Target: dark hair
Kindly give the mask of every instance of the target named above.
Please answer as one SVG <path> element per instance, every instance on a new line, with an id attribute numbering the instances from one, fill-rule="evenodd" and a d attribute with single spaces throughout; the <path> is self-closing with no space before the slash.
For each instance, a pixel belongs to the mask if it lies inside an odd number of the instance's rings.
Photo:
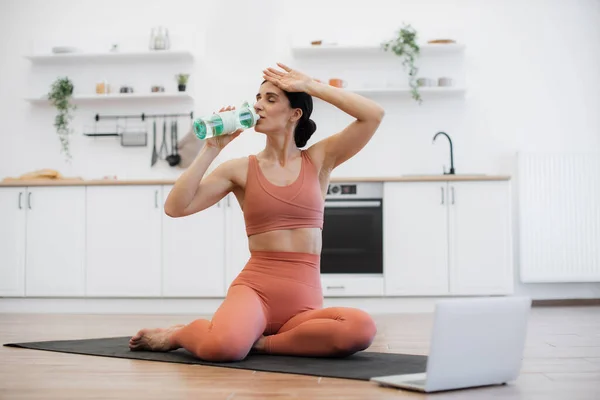
<path id="1" fill-rule="evenodd" d="M 317 128 L 316 123 L 310 118 L 313 108 L 313 103 L 312 96 L 304 92 L 289 92 L 282 90 L 284 92 L 290 103 L 291 108 L 300 108 L 302 111 L 302 115 L 295 128 L 294 135 L 295 142 L 297 147 L 301 148 L 305 146 L 310 138 Z M 264 84 L 267 81 L 263 81 Z"/>

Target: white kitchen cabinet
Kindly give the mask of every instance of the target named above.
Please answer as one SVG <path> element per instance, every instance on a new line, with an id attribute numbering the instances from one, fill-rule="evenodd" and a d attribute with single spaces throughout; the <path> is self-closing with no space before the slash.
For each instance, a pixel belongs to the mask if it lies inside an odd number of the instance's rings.
<path id="1" fill-rule="evenodd" d="M 25 187 L 2 187 L 0 190 L 0 296 L 25 296 L 25 283 L 24 278 L 25 274 L 26 210 L 26 196 L 27 192 Z"/>
<path id="2" fill-rule="evenodd" d="M 165 297 L 222 297 L 225 293 L 225 215 L 224 200 L 215 205 L 198 213 L 179 218 L 172 218 L 163 212 L 162 221 L 162 279 L 163 285 L 161 294 Z M 163 186 L 163 199 L 160 207 L 164 207 L 164 203 L 173 186 Z"/>
<path id="3" fill-rule="evenodd" d="M 20 187 L 0 188 L 0 232 L 2 240 L 0 242 L 0 296 L 42 296 L 46 297 L 61 296 L 84 296 L 85 244 L 85 187 L 40 187 Z"/>
<path id="4" fill-rule="evenodd" d="M 23 202 L 26 207 L 26 287 L 26 296 L 30 297 L 41 296 L 47 297 L 60 296 L 83 296 L 85 292 L 85 224 L 86 188 L 81 186 L 63 187 L 47 187 L 27 187 L 27 195 Z"/>
<path id="5" fill-rule="evenodd" d="M 158 185 L 136 186 L 87 186 L 86 232 L 87 236 L 86 268 L 86 295 L 92 297 L 155 297 L 161 295 L 161 222 L 164 211 L 161 204 L 162 187 Z"/>
<path id="6" fill-rule="evenodd" d="M 511 233 L 511 203 L 509 181 L 466 181 L 464 182 L 449 182 L 449 238 L 450 248 L 449 257 L 450 285 L 449 289 L 452 294 L 465 295 L 503 294 L 512 292 L 513 284 Z"/>
<path id="7" fill-rule="evenodd" d="M 225 266 L 225 288 L 227 289 L 232 282 L 245 266 L 250 257 L 248 239 L 246 234 L 244 216 L 239 204 L 234 194 L 230 193 L 224 200 L 226 223 L 226 243 Z"/>
<path id="8" fill-rule="evenodd" d="M 450 181 L 446 182 L 386 182 L 384 188 L 384 270 L 386 295 L 480 295 L 507 294 L 512 292 L 512 278 L 510 185 L 508 181 Z"/>
<path id="9" fill-rule="evenodd" d="M 383 213 L 384 235 L 384 274 L 386 295 L 440 295 L 448 293 L 448 230 L 446 196 L 446 183 L 402 182 L 404 183 L 385 183 L 384 188 Z"/>

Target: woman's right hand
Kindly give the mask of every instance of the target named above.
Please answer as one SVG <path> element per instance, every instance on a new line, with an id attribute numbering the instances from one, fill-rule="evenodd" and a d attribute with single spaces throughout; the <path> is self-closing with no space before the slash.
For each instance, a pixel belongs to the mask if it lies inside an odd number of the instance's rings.
<path id="1" fill-rule="evenodd" d="M 206 142 L 205 146 L 221 150 L 228 144 L 233 140 L 239 136 L 244 129 L 239 129 L 234 132 L 230 134 L 212 137 L 205 140 Z M 230 111 L 235 110 L 235 107 L 230 106 L 223 108 L 223 107 L 217 112 Z"/>

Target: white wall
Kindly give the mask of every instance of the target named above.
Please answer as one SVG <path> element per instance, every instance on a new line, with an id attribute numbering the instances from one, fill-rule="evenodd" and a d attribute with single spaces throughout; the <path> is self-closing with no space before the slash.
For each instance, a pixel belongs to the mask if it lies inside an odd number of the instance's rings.
<path id="1" fill-rule="evenodd" d="M 515 154 L 519 151 L 600 151 L 600 45 L 600 4 L 597 0 L 459 1 L 319 1 L 289 2 L 278 0 L 242 1 L 113 1 L 26 0 L 0 1 L 0 114 L 3 124 L 0 133 L 0 176 L 15 176 L 39 168 L 55 168 L 65 175 L 93 178 L 116 174 L 119 178 L 175 177 L 181 172 L 161 162 L 150 168 L 151 148 L 123 148 L 111 139 L 90 139 L 81 135 L 83 126 L 91 124 L 94 113 L 181 112 L 210 113 L 223 105 L 253 98 L 261 81 L 261 69 L 281 61 L 315 76 L 342 76 L 357 84 L 361 76 L 352 73 L 369 65 L 370 60 L 341 63 L 318 67 L 314 62 L 294 60 L 289 49 L 290 41 L 303 42 L 319 39 L 351 43 L 380 42 L 389 38 L 404 21 L 418 29 L 422 42 L 435 37 L 452 37 L 467 45 L 463 59 L 449 58 L 447 62 L 424 65 L 424 73 L 451 73 L 468 87 L 467 97 L 426 102 L 420 108 L 411 99 L 378 98 L 388 113 L 377 135 L 361 154 L 335 171 L 336 176 L 391 176 L 414 173 L 439 173 L 448 162 L 448 145 L 442 141 L 432 146 L 431 138 L 439 129 L 448 132 L 454 140 L 456 173 L 515 174 Z M 93 91 L 95 81 L 108 77 L 114 85 L 137 83 L 146 87 L 164 74 L 164 85 L 174 90 L 173 74 L 187 68 L 192 74 L 189 90 L 196 95 L 194 104 L 111 106 L 94 104 L 81 106 L 74 122 L 76 133 L 72 140 L 73 164 L 64 163 L 52 123 L 54 112 L 49 106 L 31 106 L 22 98 L 43 93 L 57 74 L 69 73 L 76 78 L 77 90 Z M 174 48 L 192 48 L 196 57 L 195 66 L 113 68 L 101 71 L 92 65 L 62 70 L 34 66 L 22 56 L 34 50 L 48 51 L 52 45 L 66 44 L 78 46 L 85 50 L 104 49 L 118 41 L 123 49 L 146 49 L 151 27 L 159 25 L 169 27 Z M 600 284 L 554 285 L 518 285 L 518 291 L 541 297 L 599 297 Z M 344 126 L 350 119 L 329 105 L 317 103 L 313 116 L 319 127 L 315 140 L 328 135 Z M 250 132 L 237 139 L 221 156 L 220 160 L 261 150 L 263 137 Z M 394 64 L 379 71 L 385 79 L 399 81 L 405 73 Z"/>

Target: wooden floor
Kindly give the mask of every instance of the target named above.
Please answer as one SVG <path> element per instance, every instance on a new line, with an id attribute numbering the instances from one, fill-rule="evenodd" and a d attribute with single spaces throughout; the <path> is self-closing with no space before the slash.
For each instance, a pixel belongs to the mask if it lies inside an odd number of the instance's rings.
<path id="1" fill-rule="evenodd" d="M 522 372 L 518 380 L 506 386 L 471 389 L 427 395 L 378 386 L 370 382 L 251 371 L 191 365 L 85 356 L 0 346 L 0 399 L 203 399 L 382 399 L 415 398 L 456 399 L 539 399 L 600 400 L 600 306 L 582 307 L 536 307 L 532 311 Z M 2 344 L 10 342 L 73 339 L 130 335 L 142 327 L 156 327 L 189 322 L 191 316 L 56 315 L 0 314 L 0 340 Z M 374 315 L 378 328 L 378 335 L 370 350 L 427 355 L 432 324 L 432 314 Z"/>

